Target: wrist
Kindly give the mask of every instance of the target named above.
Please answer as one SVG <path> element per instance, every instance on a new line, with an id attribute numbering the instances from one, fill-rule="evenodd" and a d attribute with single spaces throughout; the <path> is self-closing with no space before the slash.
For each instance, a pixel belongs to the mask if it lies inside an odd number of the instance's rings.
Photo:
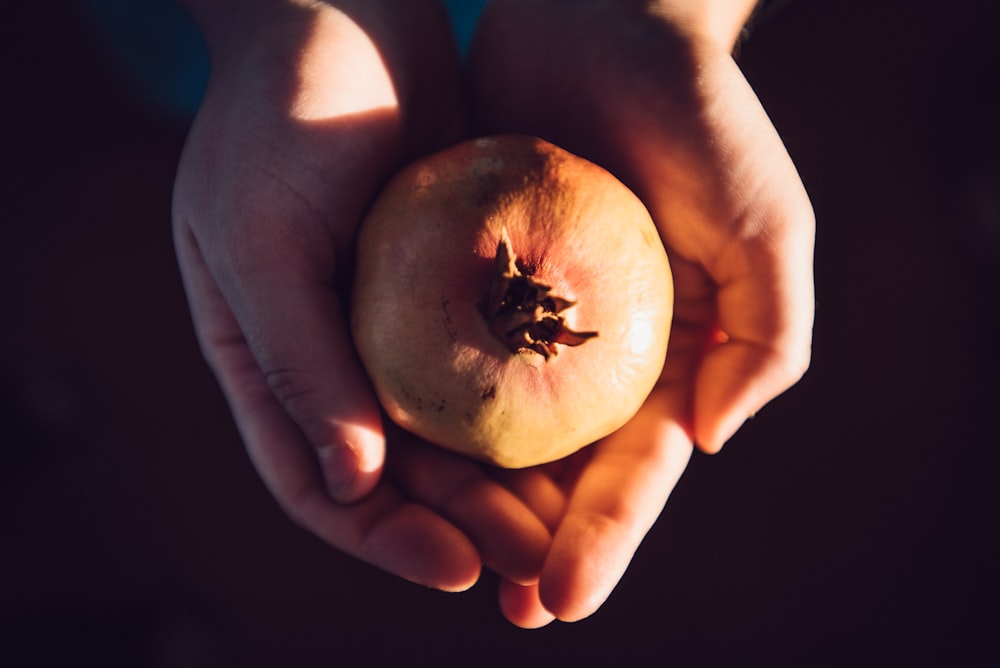
<path id="1" fill-rule="evenodd" d="M 293 69 L 296 58 L 300 55 L 307 37 L 323 14 L 333 11 L 333 2 L 329 3 L 309 0 L 177 0 L 180 5 L 189 12 L 202 34 L 208 49 L 214 78 L 231 79 L 248 63 L 257 76 L 267 77 L 268 73 L 281 74 Z"/>
<path id="2" fill-rule="evenodd" d="M 679 33 L 688 40 L 702 43 L 727 52 L 731 52 L 739 40 L 742 30 L 753 14 L 760 0 L 656 0 L 652 4 L 653 10 L 675 26 Z"/>
<path id="3" fill-rule="evenodd" d="M 200 30 L 214 61 L 241 44 L 245 44 L 262 31 L 264 25 L 271 21 L 281 20 L 282 14 L 292 14 L 294 4 L 289 0 L 176 0 L 183 10 L 188 12 Z"/>

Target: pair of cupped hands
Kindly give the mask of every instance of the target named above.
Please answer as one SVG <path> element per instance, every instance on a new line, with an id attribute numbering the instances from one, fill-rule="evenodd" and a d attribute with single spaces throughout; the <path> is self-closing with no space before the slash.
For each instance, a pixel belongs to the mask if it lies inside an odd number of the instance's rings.
<path id="1" fill-rule="evenodd" d="M 484 565 L 500 575 L 499 607 L 512 623 L 526 627 L 582 618 L 596 611 L 613 590 L 681 475 L 695 447 L 715 453 L 763 405 L 795 383 L 808 365 L 813 317 L 812 259 L 814 227 L 809 198 L 773 126 L 730 54 L 745 14 L 711 21 L 672 13 L 676 4 L 614 0 L 496 0 L 486 9 L 463 72 L 445 12 L 436 1 L 249 2 L 232 13 L 196 10 L 214 57 L 211 81 L 183 154 L 175 187 L 174 226 L 178 258 L 199 341 L 224 392 L 255 468 L 290 518 L 337 548 L 398 576 L 441 590 L 459 591 L 474 585 Z M 371 200 L 388 178 L 411 160 L 475 135 L 502 132 L 534 134 L 606 167 L 642 197 L 656 222 L 670 257 L 676 292 L 671 341 L 662 377 L 638 414 L 625 427 L 564 461 L 524 470 L 495 470 L 427 444 L 385 423 L 355 354 L 345 316 L 355 233 Z"/>

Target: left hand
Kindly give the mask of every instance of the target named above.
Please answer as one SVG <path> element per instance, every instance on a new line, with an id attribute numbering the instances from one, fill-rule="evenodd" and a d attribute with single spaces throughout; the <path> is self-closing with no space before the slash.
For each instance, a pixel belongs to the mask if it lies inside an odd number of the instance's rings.
<path id="1" fill-rule="evenodd" d="M 400 436 L 390 446 L 389 475 L 382 475 L 385 441 L 377 403 L 354 352 L 343 313 L 356 228 L 366 207 L 384 181 L 407 160 L 457 140 L 464 130 L 456 63 L 444 14 L 435 2 L 354 0 L 306 4 L 289 0 L 213 0 L 197 3 L 213 56 L 212 80 L 186 144 L 174 189 L 174 228 L 179 265 L 201 347 L 226 396 L 252 463 L 275 498 L 292 519 L 336 548 L 401 577 L 443 590 L 467 589 L 478 577 L 483 563 L 515 581 L 534 581 L 550 541 L 549 533 L 528 508 L 471 462 L 450 462 Z"/>

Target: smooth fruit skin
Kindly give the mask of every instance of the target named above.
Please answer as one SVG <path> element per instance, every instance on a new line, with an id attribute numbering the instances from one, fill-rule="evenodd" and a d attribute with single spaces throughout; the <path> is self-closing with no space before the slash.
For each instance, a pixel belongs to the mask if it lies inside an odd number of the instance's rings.
<path id="1" fill-rule="evenodd" d="M 537 138 L 509 135 L 470 140 L 413 164 L 398 174 L 380 194 L 359 230 L 356 273 L 352 303 L 352 329 L 356 347 L 386 413 L 395 423 L 435 444 L 502 467 L 519 468 L 557 460 L 615 431 L 636 413 L 660 375 L 665 358 L 673 304 L 673 285 L 667 257 L 655 226 L 638 198 L 606 170 Z M 535 351 L 511 352 L 491 331 L 481 309 L 493 275 L 498 243 L 505 228 L 521 266 L 560 296 L 578 303 L 565 310 L 566 324 L 576 330 L 597 331 L 599 335 L 575 347 L 557 345 L 558 353 L 546 359 Z"/>

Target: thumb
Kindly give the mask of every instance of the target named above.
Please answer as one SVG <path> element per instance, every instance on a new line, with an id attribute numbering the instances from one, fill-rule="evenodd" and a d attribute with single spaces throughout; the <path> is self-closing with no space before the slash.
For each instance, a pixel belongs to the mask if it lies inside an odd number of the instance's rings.
<path id="1" fill-rule="evenodd" d="M 252 267 L 242 263 L 211 263 L 225 268 L 212 273 L 192 233 L 181 233 L 177 245 L 188 295 L 203 350 L 230 399 L 235 418 L 258 469 L 282 467 L 295 455 L 287 450 L 301 447 L 301 443 L 273 443 L 272 417 L 248 396 L 268 390 L 314 451 L 329 496 L 340 502 L 353 502 L 368 494 L 378 482 L 384 462 L 385 446 L 379 407 L 357 358 L 344 320 L 342 304 L 330 282 L 318 280 L 314 272 L 303 270 L 309 261 L 260 259 Z M 229 363 L 225 351 L 243 347 L 248 348 L 258 368 L 249 373 L 241 365 Z M 272 482 L 284 479 L 287 471 L 265 470 L 261 474 Z"/>
<path id="2" fill-rule="evenodd" d="M 743 269 L 720 280 L 717 296 L 721 340 L 705 355 L 697 376 L 695 394 L 695 438 L 700 448 L 708 453 L 717 452 L 742 424 L 770 401 L 799 381 L 809 366 L 814 315 L 812 267 L 814 223 L 810 209 L 803 207 L 798 210 L 783 211 L 766 225 L 767 235 L 739 243 L 738 259 L 732 259 L 727 270 Z"/>
<path id="3" fill-rule="evenodd" d="M 367 494 L 376 484 L 384 462 L 384 438 L 377 404 L 355 355 L 344 320 L 340 301 L 331 287 L 317 284 L 256 280 L 242 296 L 236 312 L 254 357 L 271 392 L 303 433 L 306 441 L 315 449 L 327 490 L 334 499 L 344 502 L 354 501 Z"/>

